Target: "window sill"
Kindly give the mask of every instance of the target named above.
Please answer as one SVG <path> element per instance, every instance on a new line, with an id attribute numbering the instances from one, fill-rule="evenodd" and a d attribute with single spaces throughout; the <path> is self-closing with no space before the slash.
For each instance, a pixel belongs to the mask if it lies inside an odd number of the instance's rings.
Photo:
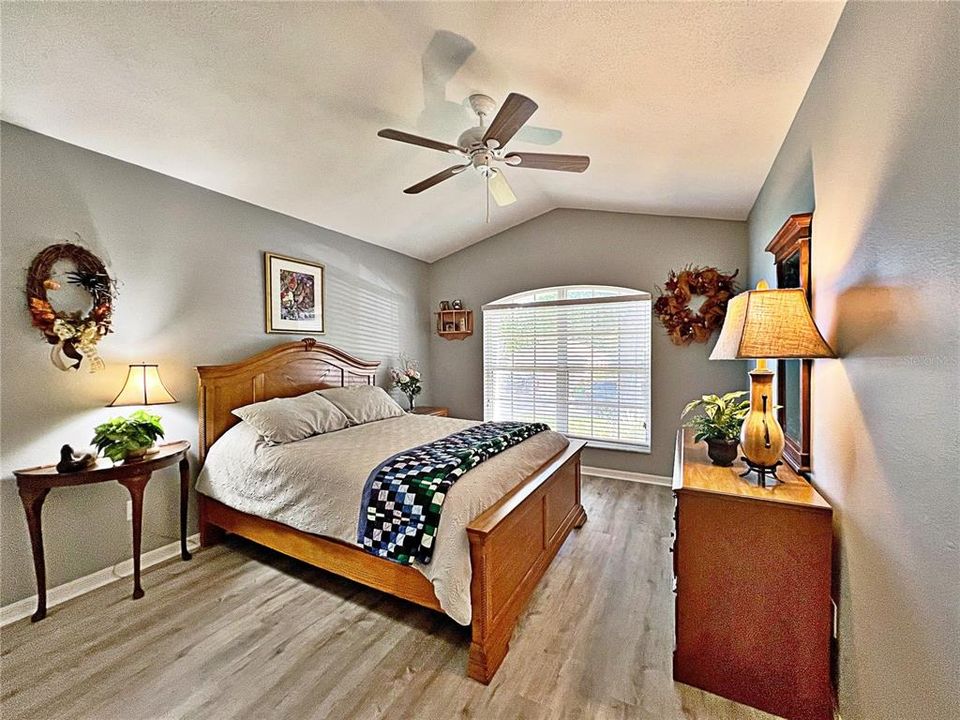
<path id="1" fill-rule="evenodd" d="M 648 446 L 610 441 L 597 440 L 584 438 L 577 438 L 576 436 L 568 435 L 569 439 L 583 439 L 587 440 L 587 449 L 593 449 L 614 450 L 618 451 L 645 454 L 650 454 L 652 449 Z"/>

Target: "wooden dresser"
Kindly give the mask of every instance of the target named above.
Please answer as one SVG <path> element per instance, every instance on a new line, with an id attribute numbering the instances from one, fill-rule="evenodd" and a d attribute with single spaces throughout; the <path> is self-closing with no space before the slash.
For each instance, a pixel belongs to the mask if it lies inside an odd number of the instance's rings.
<path id="1" fill-rule="evenodd" d="M 675 680 L 791 720 L 833 720 L 833 700 L 830 679 L 832 510 L 812 486 L 785 466 L 777 469 L 782 483 L 764 490 L 737 476 L 745 469 L 740 460 L 728 469 L 710 464 L 704 443 L 694 444 L 690 429 L 679 433 L 673 486 L 675 496 L 674 587 L 676 592 L 674 671 Z"/>

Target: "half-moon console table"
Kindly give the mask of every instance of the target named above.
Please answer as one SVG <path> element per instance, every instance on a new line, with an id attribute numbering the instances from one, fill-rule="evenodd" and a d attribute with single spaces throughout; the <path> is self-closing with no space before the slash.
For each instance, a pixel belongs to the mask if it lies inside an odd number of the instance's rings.
<path id="1" fill-rule="evenodd" d="M 128 489 L 132 503 L 132 517 L 134 584 L 133 600 L 144 596 L 140 578 L 140 562 L 143 492 L 153 472 L 178 463 L 180 474 L 180 539 L 182 560 L 192 558 L 186 547 L 186 525 L 190 475 L 187 454 L 191 444 L 187 440 L 160 445 L 158 452 L 143 459 L 114 465 L 102 460 L 93 467 L 73 473 L 58 473 L 55 466 L 49 465 L 14 471 L 17 481 L 19 494 L 25 510 L 30 537 L 37 583 L 38 607 L 30 619 L 35 623 L 46 616 L 46 578 L 41 521 L 41 512 L 44 500 L 52 488 L 85 485 L 115 480 Z"/>

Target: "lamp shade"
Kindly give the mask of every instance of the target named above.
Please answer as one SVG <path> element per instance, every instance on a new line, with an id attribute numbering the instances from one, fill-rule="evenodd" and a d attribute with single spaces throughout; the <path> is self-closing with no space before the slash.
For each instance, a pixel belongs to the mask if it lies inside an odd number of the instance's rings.
<path id="1" fill-rule="evenodd" d="M 802 288 L 784 289 L 756 289 L 739 294 L 729 301 L 722 330 L 710 358 L 714 360 L 748 359 L 833 358 L 837 356 L 821 335 L 813 320 Z"/>
<path id="2" fill-rule="evenodd" d="M 177 401 L 163 384 L 158 371 L 158 364 L 131 364 L 123 387 L 117 396 L 108 406 L 145 405 L 153 405 L 175 403 Z"/>

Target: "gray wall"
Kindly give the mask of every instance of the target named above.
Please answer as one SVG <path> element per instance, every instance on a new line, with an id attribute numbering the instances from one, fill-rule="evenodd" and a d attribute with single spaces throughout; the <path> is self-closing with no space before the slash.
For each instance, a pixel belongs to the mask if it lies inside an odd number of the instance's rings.
<path id="1" fill-rule="evenodd" d="M 87 445 L 95 423 L 131 408 L 104 408 L 123 384 L 127 362 L 157 361 L 166 384 L 181 403 L 158 408 L 170 439 L 197 439 L 194 365 L 233 361 L 297 336 L 264 334 L 262 252 L 268 250 L 324 262 L 327 272 L 326 340 L 361 357 L 390 361 L 401 351 L 427 361 L 430 308 L 427 303 L 428 265 L 405 256 L 6 124 L 2 125 L 2 243 L 0 360 L 2 364 L 0 533 L 2 537 L 2 604 L 7 604 L 35 593 L 25 522 L 11 470 L 57 459 L 60 444 Z M 23 299 L 26 270 L 35 254 L 49 243 L 72 238 L 77 231 L 122 282 L 115 317 L 115 332 L 100 343 L 107 368 L 99 373 L 57 371 L 48 360 L 49 347 L 30 324 Z M 49 587 L 54 586 L 130 558 L 130 530 L 125 518 L 126 491 L 116 484 L 52 491 L 44 506 L 44 523 Z M 176 539 L 177 472 L 158 473 L 148 486 L 145 503 L 145 551 Z"/>
<path id="2" fill-rule="evenodd" d="M 431 266 L 430 298 L 435 310 L 440 299 L 462 298 L 475 312 L 475 335 L 463 341 L 450 341 L 431 336 L 431 368 L 439 399 L 457 416 L 480 419 L 483 415 L 482 352 L 483 345 L 481 305 L 519 291 L 564 284 L 600 284 L 628 287 L 653 293 L 663 284 L 669 271 L 689 265 L 714 265 L 729 271 L 739 268 L 745 278 L 749 258 L 745 223 L 577 210 L 555 210 L 444 258 Z M 657 322 L 652 323 L 652 433 L 650 454 L 603 450 L 588 450 L 584 462 L 589 465 L 661 475 L 671 475 L 678 416 L 687 401 L 704 393 L 739 389 L 745 385 L 745 363 L 708 361 L 712 343 L 675 347 Z"/>
<path id="3" fill-rule="evenodd" d="M 428 385 L 421 401 L 449 405 L 456 416 L 482 417 L 482 332 L 461 343 L 445 341 L 432 334 L 432 311 L 440 298 L 463 297 L 472 307 L 520 290 L 564 283 L 613 284 L 653 291 L 670 269 L 693 263 L 746 269 L 747 247 L 745 223 L 557 210 L 432 265 L 7 124 L 2 124 L 2 267 L 0 271 L 0 386 L 0 479 L 2 554 L 0 601 L 6 605 L 35 592 L 25 524 L 11 470 L 56 459 L 61 443 L 85 446 L 97 422 L 129 410 L 104 408 L 122 384 L 128 362 L 155 361 L 180 404 L 160 407 L 168 438 L 197 439 L 194 365 L 233 361 L 293 337 L 263 333 L 262 251 L 269 250 L 324 262 L 327 270 L 327 335 L 322 339 L 361 356 L 391 362 L 401 351 L 423 360 Z M 22 300 L 26 269 L 36 253 L 50 243 L 71 238 L 77 231 L 121 282 L 113 333 L 100 344 L 107 368 L 96 374 L 57 371 L 47 360 L 49 348 L 29 322 Z M 125 490 L 116 484 L 51 492 L 43 508 L 49 588 L 121 562 L 130 556 Z M 589 464 L 665 475 L 670 473 L 677 414 L 689 397 L 743 385 L 741 363 L 708 363 L 708 346 L 674 347 L 655 324 L 653 340 L 653 454 L 592 451 Z M 144 551 L 177 539 L 177 473 L 159 472 L 146 491 Z"/>
<path id="4" fill-rule="evenodd" d="M 958 143 L 960 5 L 874 4 L 849 3 L 749 219 L 752 279 L 774 278 L 771 256 L 762 249 L 789 214 L 814 209 L 812 268 L 815 318 L 842 359 L 813 363 L 813 466 L 815 483 L 834 506 L 840 598 L 839 701 L 844 720 L 960 717 L 960 607 L 960 494 L 958 438 L 958 273 L 960 158 Z"/>

